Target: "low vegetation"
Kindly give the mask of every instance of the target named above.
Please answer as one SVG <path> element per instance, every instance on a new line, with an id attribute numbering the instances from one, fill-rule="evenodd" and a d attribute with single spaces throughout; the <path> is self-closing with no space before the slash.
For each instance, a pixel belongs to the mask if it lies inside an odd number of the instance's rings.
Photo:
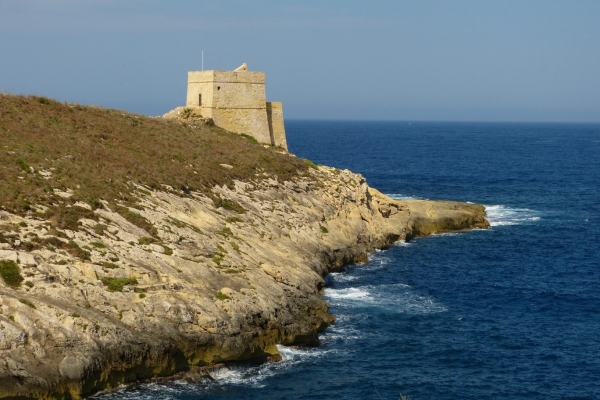
<path id="1" fill-rule="evenodd" d="M 105 278 L 101 278 L 102 283 L 107 286 L 108 290 L 112 292 L 122 292 L 124 285 L 134 285 L 138 283 L 136 278 L 109 278 L 103 277 Z"/>
<path id="2" fill-rule="evenodd" d="M 214 202 L 215 207 L 233 211 L 239 214 L 243 214 L 247 211 L 237 202 L 232 200 L 226 199 L 222 199 L 218 197 L 214 196 L 212 196 L 213 204 Z"/>
<path id="3" fill-rule="evenodd" d="M 233 236 L 233 234 L 230 228 L 228 227 L 223 227 L 225 228 L 215 231 L 215 233 L 224 237 L 227 238 L 231 236 Z"/>
<path id="4" fill-rule="evenodd" d="M 154 237 L 157 237 L 158 232 L 155 226 L 149 221 L 137 212 L 131 211 L 129 208 L 121 206 L 115 206 L 114 209 L 129 222 L 138 227 L 144 230 Z"/>
<path id="5" fill-rule="evenodd" d="M 17 288 L 21 286 L 21 284 L 24 279 L 20 272 L 18 265 L 12 260 L 0 260 L 0 276 L 3 280 L 6 285 L 13 288 Z"/>
<path id="6" fill-rule="evenodd" d="M 228 296 L 220 291 L 217 294 L 216 298 L 219 300 L 223 301 L 224 300 L 228 300 L 232 298 Z"/>
<path id="7" fill-rule="evenodd" d="M 318 169 L 318 166 L 312 161 L 308 159 L 303 159 L 306 164 L 311 168 L 316 169 Z"/>
<path id="8" fill-rule="evenodd" d="M 214 185 L 231 185 L 234 180 L 251 180 L 275 176 L 280 180 L 292 180 L 308 172 L 309 165 L 301 159 L 282 154 L 278 150 L 255 143 L 251 139 L 210 126 L 192 127 L 180 121 L 151 118 L 116 110 L 62 103 L 43 97 L 0 94 L 0 135 L 2 142 L 0 161 L 0 179 L 3 189 L 0 193 L 0 208 L 21 215 L 41 213 L 57 227 L 74 230 L 80 229 L 80 219 L 99 220 L 93 210 L 104 206 L 100 200 L 108 201 L 108 207 L 120 213 L 124 218 L 155 236 L 157 231 L 144 217 L 132 209 L 140 196 L 153 190 L 168 190 L 187 196 L 193 191 L 201 191 L 208 194 Z M 241 214 L 245 212 L 242 206 L 226 199 L 214 198 L 217 206 Z M 77 206 L 81 202 L 87 203 L 92 209 Z M 233 165 L 232 169 L 224 169 L 220 164 Z"/>
<path id="9" fill-rule="evenodd" d="M 34 303 L 27 299 L 21 298 L 18 300 L 23 304 L 24 304 L 31 308 L 36 309 L 36 305 L 35 307 Z"/>

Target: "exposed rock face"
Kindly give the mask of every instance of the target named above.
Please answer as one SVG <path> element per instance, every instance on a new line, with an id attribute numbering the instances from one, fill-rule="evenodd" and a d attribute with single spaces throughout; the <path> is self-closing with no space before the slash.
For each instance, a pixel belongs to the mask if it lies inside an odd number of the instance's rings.
<path id="1" fill-rule="evenodd" d="M 154 191 L 144 197 L 142 210 L 134 210 L 153 223 L 160 239 L 150 240 L 151 234 L 134 225 L 107 207 L 95 210 L 105 228 L 90 220 L 81 220 L 80 231 L 65 231 L 61 241 L 72 240 L 91 253 L 91 261 L 82 261 L 50 246 L 28 252 L 18 245 L 35 235 L 47 239 L 48 227 L 43 220 L 25 219 L 0 211 L 0 224 L 16 226 L 24 220 L 27 224 L 10 243 L 0 244 L 0 259 L 17 261 L 28 284 L 14 290 L 0 282 L 0 397 L 77 398 L 136 379 L 170 375 L 194 366 L 206 366 L 225 361 L 277 356 L 276 344 L 309 343 L 334 320 L 321 293 L 326 273 L 349 262 L 367 260 L 368 253 L 402 239 L 433 233 L 488 226 L 483 206 L 451 202 L 415 201 L 395 201 L 368 187 L 361 175 L 322 166 L 298 182 L 281 182 L 271 179 L 214 188 L 214 193 L 242 206 L 246 213 L 234 212 L 235 207 L 216 208 L 208 197 L 194 193 L 184 198 L 170 193 Z"/>

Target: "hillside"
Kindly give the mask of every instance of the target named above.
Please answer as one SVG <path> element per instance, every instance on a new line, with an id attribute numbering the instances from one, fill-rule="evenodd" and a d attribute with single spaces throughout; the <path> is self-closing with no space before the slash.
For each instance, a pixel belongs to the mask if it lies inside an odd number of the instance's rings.
<path id="1" fill-rule="evenodd" d="M 175 121 L 141 116 L 117 110 L 111 110 L 74 104 L 64 104 L 42 97 L 0 95 L 0 131 L 4 156 L 0 160 L 0 178 L 3 182 L 3 189 L 0 193 L 0 203 L 6 210 L 23 215 L 29 211 L 32 204 L 49 207 L 53 213 L 61 214 L 64 210 L 62 197 L 53 194 L 53 189 L 74 191 L 70 202 L 86 201 L 96 205 L 99 198 L 111 202 L 135 202 L 137 197 L 133 183 L 153 189 L 165 189 L 182 194 L 194 191 L 206 191 L 215 185 L 231 184 L 235 180 L 255 179 L 257 174 L 276 176 L 282 180 L 294 179 L 306 173 L 308 166 L 303 160 L 292 158 L 275 148 L 267 148 L 243 137 L 208 125 L 193 126 Z M 230 165 L 235 168 L 223 168 L 222 164 Z"/>
<path id="2" fill-rule="evenodd" d="M 334 321 L 321 294 L 326 273 L 347 263 L 367 260 L 368 253 L 399 240 L 432 233 L 488 226 L 483 206 L 451 202 L 395 201 L 369 187 L 360 175 L 310 163 L 276 148 L 256 144 L 251 138 L 193 122 L 144 117 L 120 111 L 60 103 L 45 98 L 1 95 L 0 100 L 0 278 L 0 398 L 79 398 L 126 383 L 186 372 L 188 379 L 202 379 L 218 364 L 243 360 L 278 360 L 277 344 L 314 344 L 318 333 Z"/>

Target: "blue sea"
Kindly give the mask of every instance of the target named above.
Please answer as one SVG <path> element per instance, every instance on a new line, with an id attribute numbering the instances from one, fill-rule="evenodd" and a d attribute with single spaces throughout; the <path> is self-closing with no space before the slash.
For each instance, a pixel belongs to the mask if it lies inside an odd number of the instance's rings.
<path id="1" fill-rule="evenodd" d="M 447 199 L 486 204 L 491 229 L 438 235 L 395 245 L 371 255 L 369 263 L 348 266 L 341 272 L 328 275 L 325 293 L 337 322 L 320 335 L 321 347 L 306 349 L 279 347 L 284 361 L 255 367 L 216 370 L 213 381 L 197 384 L 176 382 L 165 385 L 149 384 L 101 397 L 109 399 L 399 399 L 403 395 L 413 400 L 500 399 L 600 399 L 600 125 L 561 124 L 286 121 L 290 152 L 318 163 L 363 173 L 370 185 L 395 198 Z"/>

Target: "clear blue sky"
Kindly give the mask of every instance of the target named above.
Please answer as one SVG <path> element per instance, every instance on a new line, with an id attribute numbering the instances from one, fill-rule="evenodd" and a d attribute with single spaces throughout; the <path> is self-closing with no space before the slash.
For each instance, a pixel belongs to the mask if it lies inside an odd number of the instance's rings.
<path id="1" fill-rule="evenodd" d="M 187 70 L 201 70 L 201 53 L 204 49 L 204 69 L 232 69 L 247 61 L 250 69 L 267 72 L 267 99 L 284 103 L 285 118 L 389 120 L 538 121 L 600 122 L 600 0 L 413 0 L 241 1 L 213 0 L 0 0 L 0 92 L 46 95 L 61 100 L 123 109 L 155 116 L 185 103 Z"/>

